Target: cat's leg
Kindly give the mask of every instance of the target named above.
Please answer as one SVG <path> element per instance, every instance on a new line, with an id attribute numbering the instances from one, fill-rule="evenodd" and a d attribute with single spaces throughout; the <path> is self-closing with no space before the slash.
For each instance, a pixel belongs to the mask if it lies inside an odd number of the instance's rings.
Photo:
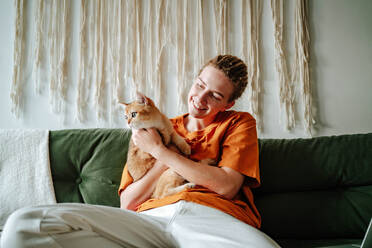
<path id="1" fill-rule="evenodd" d="M 128 156 L 126 164 L 129 174 L 131 175 L 134 181 L 136 181 L 143 177 L 147 172 L 148 170 L 152 168 L 155 162 L 155 158 L 154 158 L 149 154 L 142 151 L 136 146 L 133 143 L 132 138 L 129 145 Z"/>
<path id="2" fill-rule="evenodd" d="M 158 199 L 162 198 L 167 195 L 168 188 L 170 187 L 170 184 L 174 184 L 175 183 L 172 175 L 172 171 L 169 169 L 167 170 L 161 174 L 155 187 L 154 191 L 152 195 L 152 198 Z"/>
<path id="3" fill-rule="evenodd" d="M 157 129 L 161 135 L 163 143 L 166 145 L 168 145 L 171 141 L 172 137 L 171 139 L 171 133 L 170 135 L 169 131 L 159 128 L 157 128 Z"/>
<path id="4" fill-rule="evenodd" d="M 180 192 L 188 187 L 192 188 L 196 185 L 191 183 L 185 183 L 185 179 L 171 169 L 168 169 L 160 176 L 154 191 L 152 197 L 157 199 Z"/>
<path id="5" fill-rule="evenodd" d="M 126 164 L 129 174 L 132 176 L 133 180 L 133 181 L 137 181 L 143 177 L 153 166 L 156 160 L 153 158 L 151 157 L 145 160 L 137 158 L 132 160 L 129 160 Z"/>
<path id="6" fill-rule="evenodd" d="M 171 135 L 171 139 L 172 143 L 174 143 L 181 152 L 186 155 L 190 155 L 191 153 L 191 148 L 189 144 L 179 135 L 174 131 Z"/>

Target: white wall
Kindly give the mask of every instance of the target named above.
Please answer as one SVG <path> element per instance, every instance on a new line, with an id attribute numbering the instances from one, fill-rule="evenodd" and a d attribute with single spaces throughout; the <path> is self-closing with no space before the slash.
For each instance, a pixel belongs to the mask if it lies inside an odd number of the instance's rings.
<path id="1" fill-rule="evenodd" d="M 339 134 L 372 132 L 372 1 L 368 0 L 310 0 L 311 69 L 311 74 L 313 89 L 313 101 L 316 108 L 317 132 L 313 135 L 318 136 Z M 86 123 L 78 123 L 75 119 L 74 107 L 75 92 L 69 92 L 69 96 L 66 116 L 53 114 L 50 110 L 47 90 L 40 96 L 34 93 L 29 71 L 26 72 L 27 84 L 24 88 L 25 92 L 25 111 L 22 119 L 16 119 L 11 112 L 10 92 L 12 79 L 14 23 L 14 9 L 12 0 L 7 0 L 0 2 L 0 65 L 0 128 L 27 128 L 50 129 L 105 127 L 117 127 L 124 126 L 124 122 L 113 124 L 97 121 L 93 112 L 89 113 L 89 117 Z M 274 60 L 273 31 L 269 1 L 264 1 L 263 9 L 261 58 L 263 67 L 263 88 L 261 98 L 261 104 L 263 115 L 263 129 L 259 132 L 259 137 L 272 138 L 282 138 L 307 137 L 303 128 L 299 109 L 297 113 L 297 127 L 291 132 L 284 131 L 279 123 L 278 87 L 274 67 Z M 286 34 L 290 61 L 293 57 L 293 43 L 289 38 L 293 37 L 293 13 L 289 11 L 293 6 L 293 0 L 289 4 L 288 10 L 285 11 L 287 27 Z M 176 102 L 176 87 L 168 82 L 167 93 L 167 107 L 166 112 L 170 117 L 180 114 L 172 102 Z M 228 37 L 238 43 L 241 36 L 234 28 Z M 237 21 L 241 14 L 232 5 L 236 13 L 231 17 L 233 23 Z M 247 110 L 245 102 L 240 101 L 235 109 L 242 110 Z M 72 64 L 72 82 L 76 76 L 76 59 Z M 77 39 L 77 23 L 75 23 L 71 39 Z M 78 15 L 78 1 L 74 1 L 74 16 Z M 167 81 L 171 82 L 176 76 L 169 73 Z M 239 46 L 231 51 L 239 54 Z M 301 107 L 301 101 L 298 95 L 299 107 Z M 76 44 L 72 49 L 76 51 Z"/>

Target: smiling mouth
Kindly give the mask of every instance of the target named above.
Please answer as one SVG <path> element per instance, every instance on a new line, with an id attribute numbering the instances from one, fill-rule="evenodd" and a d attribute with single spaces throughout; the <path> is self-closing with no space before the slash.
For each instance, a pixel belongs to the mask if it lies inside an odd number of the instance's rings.
<path id="1" fill-rule="evenodd" d="M 197 104 L 196 103 L 194 100 L 193 98 L 192 103 L 195 109 L 200 110 L 198 111 L 203 111 L 208 109 L 206 108 L 204 108 L 200 106 Z"/>

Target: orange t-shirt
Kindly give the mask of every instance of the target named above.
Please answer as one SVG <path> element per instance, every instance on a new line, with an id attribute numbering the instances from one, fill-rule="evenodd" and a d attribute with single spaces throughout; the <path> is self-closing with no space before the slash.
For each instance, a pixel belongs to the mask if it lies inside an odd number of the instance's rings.
<path id="1" fill-rule="evenodd" d="M 244 112 L 226 111 L 218 114 L 213 122 L 204 129 L 199 131 L 192 132 L 188 132 L 184 125 L 184 119 L 188 114 L 171 119 L 175 130 L 181 136 L 190 144 L 192 152 L 191 151 L 190 159 L 197 161 L 209 158 L 219 162 L 217 166 L 231 168 L 246 176 L 242 188 L 234 199 L 230 200 L 204 187 L 198 185 L 194 188 L 186 189 L 182 192 L 159 199 L 150 199 L 140 205 L 137 209 L 138 212 L 174 203 L 180 200 L 184 200 L 193 202 L 210 207 L 218 209 L 246 223 L 258 228 L 261 226 L 261 218 L 257 209 L 254 204 L 251 188 L 260 186 L 258 144 L 255 119 L 249 114 Z M 125 167 L 123 171 L 121 183 L 119 190 L 119 195 L 133 180 Z"/>

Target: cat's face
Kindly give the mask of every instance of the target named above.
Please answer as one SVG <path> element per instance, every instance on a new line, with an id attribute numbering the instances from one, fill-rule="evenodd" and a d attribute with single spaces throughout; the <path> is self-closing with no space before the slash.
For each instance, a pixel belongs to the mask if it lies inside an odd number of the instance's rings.
<path id="1" fill-rule="evenodd" d="M 128 125 L 132 129 L 136 129 L 147 128 L 152 127 L 154 122 L 158 119 L 157 117 L 158 111 L 151 99 L 143 95 L 139 95 L 141 96 L 137 96 L 137 100 L 133 102 L 129 103 L 120 103 L 125 106 L 124 115 Z"/>

